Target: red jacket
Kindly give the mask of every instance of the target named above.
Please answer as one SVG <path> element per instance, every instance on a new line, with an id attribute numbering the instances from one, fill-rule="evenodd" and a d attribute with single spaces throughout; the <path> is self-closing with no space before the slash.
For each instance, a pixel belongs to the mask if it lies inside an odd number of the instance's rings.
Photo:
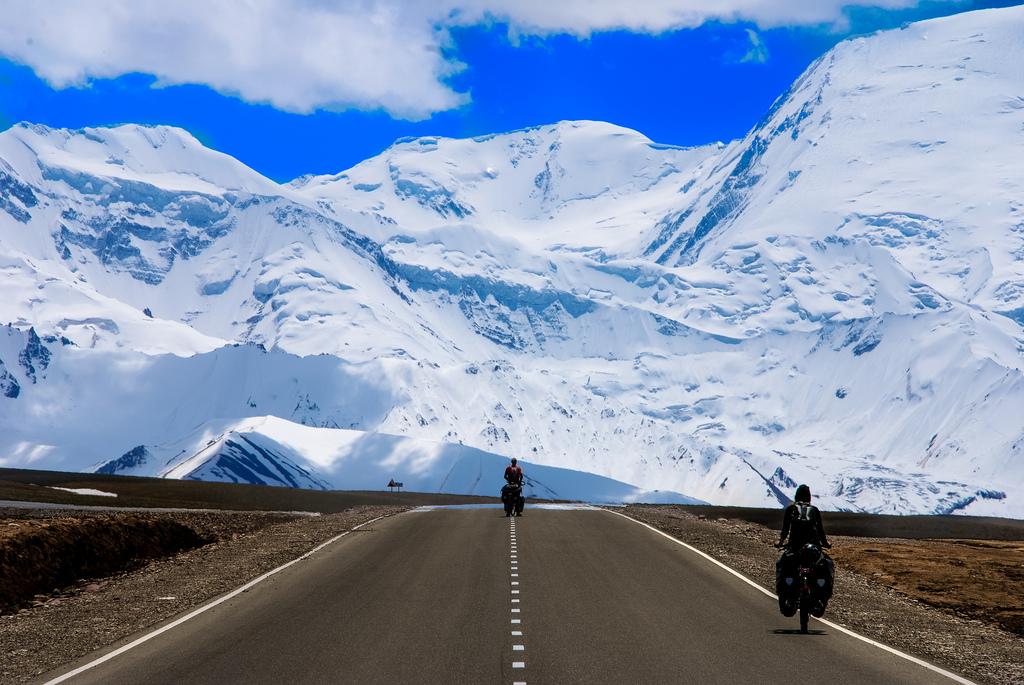
<path id="1" fill-rule="evenodd" d="M 523 479 L 523 472 L 522 467 L 509 465 L 506 469 L 504 475 L 505 480 L 511 483 L 521 484 Z"/>

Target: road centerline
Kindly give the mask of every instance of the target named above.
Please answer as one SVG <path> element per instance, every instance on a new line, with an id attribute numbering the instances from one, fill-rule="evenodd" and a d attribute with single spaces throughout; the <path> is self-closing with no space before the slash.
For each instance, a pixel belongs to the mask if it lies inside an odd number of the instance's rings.
<path id="1" fill-rule="evenodd" d="M 519 607 L 520 600 L 517 596 L 521 593 L 519 580 L 511 580 L 519 578 L 518 547 L 515 528 L 516 528 L 514 516 L 510 521 L 510 562 L 511 604 L 516 605 L 511 608 L 511 613 L 516 614 L 521 612 Z M 518 660 L 514 658 L 522 659 L 525 651 L 525 646 L 522 642 L 514 642 L 511 646 L 511 651 L 515 656 L 511 662 L 511 666 L 513 670 L 525 669 L 525 660 Z M 523 630 L 511 630 L 511 637 L 519 641 L 523 640 Z M 512 625 L 521 625 L 521 618 L 511 618 Z M 513 685 L 526 685 L 525 681 L 514 681 Z"/>

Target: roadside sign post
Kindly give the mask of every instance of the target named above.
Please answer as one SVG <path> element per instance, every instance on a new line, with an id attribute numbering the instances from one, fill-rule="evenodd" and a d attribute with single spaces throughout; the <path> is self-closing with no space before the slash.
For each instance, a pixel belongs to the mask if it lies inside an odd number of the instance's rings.
<path id="1" fill-rule="evenodd" d="M 399 493 L 404 485 L 404 483 L 395 481 L 392 477 L 387 485 L 387 486 L 391 492 L 396 492 L 396 488 Z"/>

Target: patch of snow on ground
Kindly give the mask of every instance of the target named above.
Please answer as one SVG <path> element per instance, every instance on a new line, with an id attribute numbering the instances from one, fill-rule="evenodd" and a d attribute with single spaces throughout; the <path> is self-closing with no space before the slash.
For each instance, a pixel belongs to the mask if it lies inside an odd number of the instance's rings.
<path id="1" fill-rule="evenodd" d="M 51 489 L 69 492 L 77 495 L 88 496 L 118 497 L 117 493 L 113 493 L 89 488 L 68 488 L 56 486 L 47 486 Z"/>

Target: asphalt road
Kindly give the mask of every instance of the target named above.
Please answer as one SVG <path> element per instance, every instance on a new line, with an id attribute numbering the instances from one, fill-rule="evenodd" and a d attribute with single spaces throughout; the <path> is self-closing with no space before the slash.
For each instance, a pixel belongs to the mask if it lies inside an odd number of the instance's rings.
<path id="1" fill-rule="evenodd" d="M 797 619 L 781 617 L 773 600 L 694 553 L 629 520 L 600 510 L 533 510 L 520 519 L 508 519 L 497 509 L 415 511 L 385 519 L 354 533 L 224 603 L 72 679 L 70 683 L 358 683 L 527 683 L 531 685 L 585 683 L 752 683 L 828 682 L 832 685 L 873 683 L 928 684 L 946 682 L 941 675 L 815 622 L 810 635 L 796 635 Z M 97 653 L 72 666 L 95 660 Z"/>

